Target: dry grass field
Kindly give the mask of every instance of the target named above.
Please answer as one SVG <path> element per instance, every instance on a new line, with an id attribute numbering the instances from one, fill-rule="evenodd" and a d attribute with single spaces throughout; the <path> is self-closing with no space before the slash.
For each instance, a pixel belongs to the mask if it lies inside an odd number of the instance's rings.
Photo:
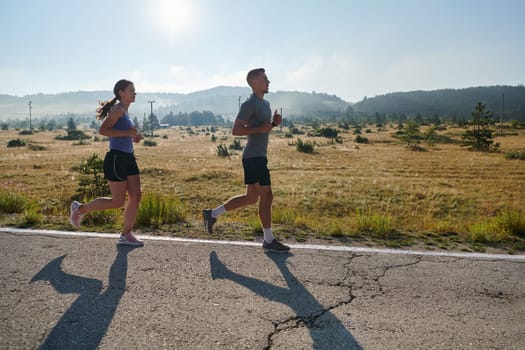
<path id="1" fill-rule="evenodd" d="M 335 243 L 422 247 L 429 249 L 525 251 L 525 211 L 525 161 L 505 158 L 505 152 L 525 152 L 525 130 L 506 130 L 507 135 L 494 138 L 501 143 L 500 153 L 472 152 L 455 143 L 437 144 L 432 147 L 422 144 L 426 151 L 414 151 L 393 137 L 395 129 L 381 130 L 371 127 L 371 132 L 362 134 L 370 140 L 368 144 L 356 144 L 351 131 L 341 134 L 343 143 L 334 143 L 329 139 L 304 135 L 286 137 L 284 132 L 274 131 L 270 138 L 269 158 L 274 196 L 274 230 L 284 241 L 304 241 L 329 240 Z M 234 139 L 228 128 L 220 128 L 212 134 L 207 127 L 177 128 L 156 131 L 156 146 L 136 145 L 135 152 L 141 169 L 143 194 L 162 194 L 180 199 L 187 212 L 185 220 L 176 224 L 138 227 L 138 231 L 156 234 L 195 237 L 206 237 L 201 221 L 201 209 L 215 206 L 233 196 L 244 192 L 240 151 L 233 151 L 230 158 L 219 157 L 216 153 L 218 144 L 230 145 Z M 71 168 L 95 153 L 103 158 L 109 144 L 104 140 L 75 146 L 73 141 L 56 141 L 57 132 L 39 132 L 32 135 L 19 135 L 16 130 L 0 131 L 0 191 L 25 194 L 42 215 L 32 226 L 59 229 L 70 228 L 67 222 L 69 204 L 78 184 L 78 173 Z M 215 239 L 260 239 L 257 206 L 222 215 L 216 227 Z M 114 220 L 104 225 L 87 225 L 82 229 L 118 232 L 120 215 L 114 215 Z M 294 145 L 298 137 L 317 144 L 314 154 L 299 153 Z M 0 214 L 0 225 L 25 225 L 21 214 Z M 6 148 L 7 141 L 18 138 L 41 148 L 36 150 L 28 147 Z M 458 140 L 463 129 L 450 127 L 440 132 Z M 214 133 L 216 142 L 210 140 Z"/>

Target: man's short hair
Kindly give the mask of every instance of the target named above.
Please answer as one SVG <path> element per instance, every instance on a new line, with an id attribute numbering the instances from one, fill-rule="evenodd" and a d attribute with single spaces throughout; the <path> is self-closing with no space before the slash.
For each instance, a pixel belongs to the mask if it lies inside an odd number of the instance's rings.
<path id="1" fill-rule="evenodd" d="M 251 85 L 251 81 L 260 75 L 260 74 L 265 73 L 265 69 L 263 68 L 257 68 L 249 71 L 246 78 L 248 84 Z"/>

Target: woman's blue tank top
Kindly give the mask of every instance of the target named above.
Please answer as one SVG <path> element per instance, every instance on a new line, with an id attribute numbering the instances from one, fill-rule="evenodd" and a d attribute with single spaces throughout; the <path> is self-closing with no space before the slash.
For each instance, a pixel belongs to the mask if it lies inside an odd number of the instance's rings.
<path id="1" fill-rule="evenodd" d="M 133 153 L 133 138 L 130 136 L 124 136 L 120 137 L 109 137 L 110 149 L 117 150 L 128 153 Z M 135 125 L 127 113 L 124 113 L 121 118 L 117 121 L 113 128 L 119 130 L 127 130 Z"/>

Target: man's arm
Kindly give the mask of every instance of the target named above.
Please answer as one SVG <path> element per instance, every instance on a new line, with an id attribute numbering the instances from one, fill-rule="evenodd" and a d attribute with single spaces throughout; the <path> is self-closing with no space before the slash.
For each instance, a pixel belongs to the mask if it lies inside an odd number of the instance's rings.
<path id="1" fill-rule="evenodd" d="M 267 133 L 271 131 L 273 126 L 271 122 L 268 122 L 259 127 L 248 127 L 247 122 L 236 117 L 232 130 L 232 135 L 237 136 L 244 136 L 262 133 Z"/>

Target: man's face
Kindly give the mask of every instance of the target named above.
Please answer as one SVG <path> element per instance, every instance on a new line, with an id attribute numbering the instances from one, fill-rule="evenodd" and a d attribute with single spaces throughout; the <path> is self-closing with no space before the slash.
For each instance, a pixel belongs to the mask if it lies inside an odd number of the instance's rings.
<path id="1" fill-rule="evenodd" d="M 253 80 L 252 86 L 255 91 L 258 91 L 264 93 L 268 93 L 270 81 L 269 81 L 267 76 L 266 73 L 261 73 L 255 78 Z"/>

